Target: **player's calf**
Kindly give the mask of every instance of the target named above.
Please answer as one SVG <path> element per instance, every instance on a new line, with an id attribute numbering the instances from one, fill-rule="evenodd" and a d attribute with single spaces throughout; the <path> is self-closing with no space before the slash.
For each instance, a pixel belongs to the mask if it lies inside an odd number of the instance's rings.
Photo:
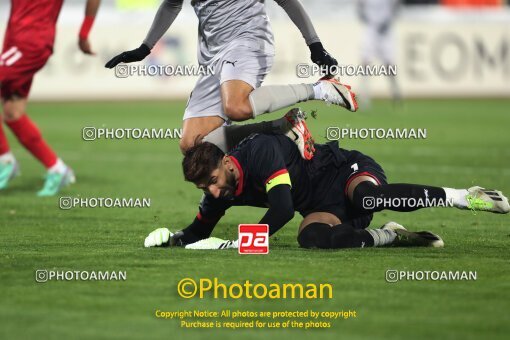
<path id="1" fill-rule="evenodd" d="M 260 133 L 266 133 L 283 134 L 290 138 L 298 147 L 301 155 L 304 159 L 308 160 L 312 159 L 315 150 L 313 138 L 306 124 L 306 113 L 298 108 L 294 108 L 287 112 L 284 117 L 271 121 L 265 121 L 256 123 L 239 125 L 235 124 L 226 126 L 222 126 L 214 130 L 205 136 L 202 140 L 214 144 L 224 152 L 226 153 L 233 149 L 236 145 L 246 138 L 253 134 Z M 186 149 L 190 147 L 185 137 L 181 141 L 181 149 Z"/>
<path id="2" fill-rule="evenodd" d="M 466 209 L 493 212 L 496 213 L 506 213 L 510 212 L 510 207 L 507 197 L 504 196 L 501 191 L 493 190 L 489 190 L 479 187 L 473 187 L 469 189 L 456 189 L 410 184 L 387 184 L 377 185 L 369 181 L 364 181 L 360 183 L 357 183 L 355 188 L 348 188 L 348 192 L 352 192 L 351 201 L 355 208 L 359 211 L 371 213 L 386 209 L 395 211 L 406 212 L 414 211 L 422 208 L 435 207 L 455 207 L 461 209 Z"/>
<path id="3" fill-rule="evenodd" d="M 445 190 L 437 187 L 409 184 L 376 184 L 371 181 L 364 181 L 355 185 L 355 188 L 348 188 L 348 192 L 352 192 L 351 202 L 358 211 L 369 213 L 381 211 L 385 209 L 403 212 L 408 212 L 430 206 L 438 206 L 442 204 L 447 205 Z"/>
<path id="4" fill-rule="evenodd" d="M 249 94 L 249 99 L 254 117 L 263 114 L 273 112 L 286 107 L 294 105 L 297 103 L 310 100 L 320 100 L 330 104 L 337 105 L 351 111 L 356 111 L 358 107 L 355 94 L 348 85 L 344 85 L 333 79 L 322 79 L 313 84 L 301 84 L 275 85 L 263 86 L 256 89 Z"/>
<path id="5" fill-rule="evenodd" d="M 345 223 L 333 226 L 323 223 L 312 223 L 303 229 L 298 236 L 298 241 L 301 247 L 306 248 L 333 249 L 375 247 L 391 246 L 398 247 L 443 247 L 445 242 L 437 235 L 427 231 L 417 232 L 412 232 L 408 231 L 402 226 L 394 222 L 390 222 L 378 229 L 356 229 L 349 223 Z"/>
<path id="6" fill-rule="evenodd" d="M 302 229 L 298 236 L 298 242 L 301 247 L 306 248 L 332 249 L 351 248 L 357 248 L 370 247 L 374 245 L 374 241 L 371 235 L 366 230 L 360 229 L 356 229 L 348 223 L 343 223 L 338 225 L 332 226 L 328 224 L 314 222 Z"/>

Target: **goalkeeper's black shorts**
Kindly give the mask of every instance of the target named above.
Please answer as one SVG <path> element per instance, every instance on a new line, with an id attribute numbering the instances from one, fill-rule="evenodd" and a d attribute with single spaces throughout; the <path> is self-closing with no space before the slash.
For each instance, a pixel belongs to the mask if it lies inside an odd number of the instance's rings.
<path id="1" fill-rule="evenodd" d="M 349 222 L 356 228 L 363 229 L 368 227 L 372 219 L 373 215 L 357 211 L 350 202 L 347 195 L 347 189 L 349 184 L 356 178 L 360 176 L 367 176 L 371 177 L 379 184 L 387 184 L 385 173 L 382 168 L 374 159 L 355 150 L 349 151 L 350 150 L 338 149 L 347 160 L 339 167 L 330 167 L 331 171 L 336 172 L 332 185 L 327 187 L 317 188 L 314 191 L 322 193 L 320 203 L 316 204 L 313 208 L 300 213 L 305 216 L 313 212 L 328 212 L 338 217 L 342 223 Z"/>

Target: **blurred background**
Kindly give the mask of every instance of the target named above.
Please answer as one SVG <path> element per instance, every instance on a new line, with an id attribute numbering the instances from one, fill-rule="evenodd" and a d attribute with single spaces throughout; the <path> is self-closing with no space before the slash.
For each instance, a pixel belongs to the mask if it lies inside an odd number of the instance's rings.
<path id="1" fill-rule="evenodd" d="M 36 200 L 35 193 L 42 184 L 43 167 L 7 132 L 13 152 L 21 165 L 22 173 L 0 197 L 0 302 L 0 339 L 78 338 L 167 339 L 170 333 L 177 339 L 261 339 L 262 329 L 215 332 L 181 329 L 177 320 L 159 320 L 153 315 L 156 309 L 167 311 L 198 309 L 221 310 L 358 310 L 360 318 L 335 322 L 334 328 L 316 333 L 274 329 L 267 333 L 268 338 L 308 339 L 316 334 L 322 339 L 338 340 L 340 334 L 349 339 L 437 339 L 508 339 L 510 325 L 506 311 L 510 310 L 510 268 L 508 216 L 443 209 L 423 209 L 408 215 L 385 211 L 374 216 L 373 228 L 395 220 L 413 230 L 429 230 L 442 236 L 447 245 L 444 249 L 357 249 L 334 252 L 304 251 L 297 247 L 296 236 L 300 220 L 298 216 L 273 238 L 269 257 L 234 256 L 232 252 L 197 253 L 182 249 L 143 249 L 144 236 L 158 227 L 180 230 L 193 220 L 202 193 L 183 181 L 178 139 L 101 139 L 93 142 L 82 140 L 83 127 L 130 128 L 181 128 L 183 111 L 196 77 L 140 77 L 118 78 L 103 65 L 119 52 L 138 47 L 145 37 L 161 0 L 103 0 L 89 38 L 97 56 L 85 56 L 78 50 L 77 37 L 84 14 L 85 0 L 65 0 L 57 27 L 55 54 L 35 77 L 27 111 L 59 156 L 76 171 L 77 183 L 61 192 L 66 197 L 150 197 L 151 209 L 58 209 L 58 197 Z M 302 0 L 327 50 L 343 65 L 396 64 L 397 77 L 341 77 L 343 82 L 352 84 L 362 100 L 375 97 L 371 109 L 355 114 L 314 101 L 299 104 L 305 111 L 318 110 L 319 118 L 308 123 L 316 142 L 325 142 L 328 127 L 404 129 L 427 129 L 427 139 L 342 139 L 339 146 L 372 155 L 384 168 L 391 183 L 421 183 L 462 189 L 476 184 L 510 193 L 509 109 L 510 103 L 510 5 L 502 0 L 410 0 L 397 4 L 392 0 Z M 332 282 L 335 286 L 334 300 L 264 300 L 181 299 L 174 291 L 178 281 L 184 277 L 219 277 L 222 282 L 237 283 L 244 278 L 259 282 Z M 310 63 L 309 51 L 296 27 L 274 0 L 265 0 L 276 41 L 276 62 L 265 84 L 313 82 L 318 78 L 299 78 L 296 73 L 298 63 Z M 185 0 L 181 14 L 144 64 L 196 65 L 197 21 L 189 0 Z M 127 282 L 34 282 L 34 269 L 128 270 Z M 386 269 L 425 270 L 478 270 L 478 282 L 404 282 L 389 285 L 384 279 Z M 237 207 L 227 214 L 213 234 L 226 240 L 237 237 L 237 224 L 260 221 L 261 209 Z M 0 34 L 2 38 L 9 15 L 10 0 L 0 0 Z M 258 121 L 280 118 L 286 110 L 258 117 Z M 391 98 L 403 96 L 404 106 L 393 105 Z"/>
<path id="2" fill-rule="evenodd" d="M 392 19 L 392 31 L 386 47 L 393 55 L 393 63 L 397 65 L 397 82 L 402 97 L 508 97 L 510 93 L 510 7 L 505 0 L 407 0 L 402 3 Z M 183 99 L 187 98 L 197 79 L 192 77 L 131 77 L 127 79 L 117 79 L 113 71 L 103 68 L 104 63 L 119 52 L 137 47 L 143 40 L 159 5 L 160 0 L 103 0 L 101 7 L 90 36 L 91 43 L 97 53 L 95 57 L 84 56 L 78 50 L 76 41 L 84 10 L 84 0 L 66 0 L 60 16 L 54 54 L 45 68 L 36 76 L 31 98 L 37 100 Z M 362 24 L 359 6 L 362 0 L 302 0 L 314 23 L 324 45 L 343 65 L 361 65 L 363 50 L 367 45 L 367 27 Z M 309 62 L 309 52 L 299 32 L 281 8 L 274 1 L 266 0 L 268 12 L 274 30 L 277 52 L 272 73 L 266 78 L 266 84 L 301 82 L 306 81 L 296 76 L 296 64 Z M 196 64 L 197 19 L 188 0 L 186 0 L 181 14 L 145 63 L 150 64 Z M 385 77 L 369 77 L 370 86 L 363 85 L 366 96 L 387 97 L 392 96 L 392 88 Z M 2 1 L 0 5 L 0 32 L 3 37 L 11 1 Z M 342 81 L 357 86 L 362 85 L 363 77 L 343 77 Z M 384 64 L 375 57 L 372 64 Z M 385 12 L 375 9 L 375 14 Z M 366 1 L 377 4 L 382 1 Z"/>

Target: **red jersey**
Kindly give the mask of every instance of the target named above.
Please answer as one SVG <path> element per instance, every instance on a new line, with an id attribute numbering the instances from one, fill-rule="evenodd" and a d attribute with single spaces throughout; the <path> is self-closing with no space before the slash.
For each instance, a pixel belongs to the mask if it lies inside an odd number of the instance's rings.
<path id="1" fill-rule="evenodd" d="M 62 7 L 63 0 L 11 0 L 11 10 L 4 42 L 4 46 L 16 45 L 17 46 L 23 46 L 27 49 L 36 50 L 46 47 L 52 49 L 55 39 L 56 23 Z"/>

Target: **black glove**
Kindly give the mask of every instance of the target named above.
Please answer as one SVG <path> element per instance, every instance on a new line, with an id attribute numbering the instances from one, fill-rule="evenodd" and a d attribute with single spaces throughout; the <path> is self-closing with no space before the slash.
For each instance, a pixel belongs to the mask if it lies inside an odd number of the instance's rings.
<path id="1" fill-rule="evenodd" d="M 127 51 L 120 54 L 116 56 L 106 63 L 105 66 L 107 68 L 113 68 L 120 63 L 129 63 L 143 60 L 146 57 L 150 54 L 151 50 L 147 45 L 143 44 L 141 46 L 133 50 Z"/>
<path id="2" fill-rule="evenodd" d="M 174 233 L 172 237 L 170 237 L 169 242 L 169 246 L 184 246 L 185 244 L 182 239 L 184 236 L 184 234 L 182 230 Z"/>
<path id="3" fill-rule="evenodd" d="M 324 67 L 327 71 L 331 71 L 331 66 L 335 66 L 338 65 L 337 60 L 330 55 L 324 48 L 321 42 L 316 42 L 309 45 L 309 47 L 311 54 L 311 61 L 319 66 Z M 325 76 L 335 76 L 329 72 Z"/>

